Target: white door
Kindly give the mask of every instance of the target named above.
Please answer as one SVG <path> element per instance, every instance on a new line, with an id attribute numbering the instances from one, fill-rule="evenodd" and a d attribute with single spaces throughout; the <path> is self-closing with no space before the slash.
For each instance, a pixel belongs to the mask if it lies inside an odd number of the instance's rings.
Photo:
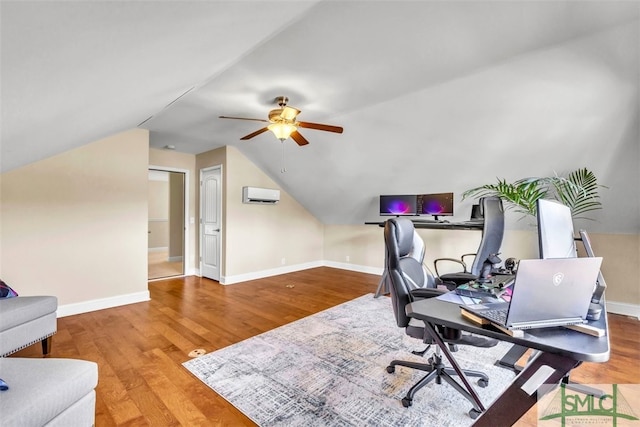
<path id="1" fill-rule="evenodd" d="M 201 170 L 200 202 L 200 266 L 201 276 L 220 281 L 221 250 L 221 193 L 222 183 L 221 166 L 217 166 L 212 168 Z"/>

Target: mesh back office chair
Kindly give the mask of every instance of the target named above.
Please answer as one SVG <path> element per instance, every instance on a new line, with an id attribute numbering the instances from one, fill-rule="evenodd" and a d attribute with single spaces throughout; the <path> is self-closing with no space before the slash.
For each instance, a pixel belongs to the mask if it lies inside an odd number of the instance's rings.
<path id="1" fill-rule="evenodd" d="M 423 287 L 426 283 L 421 283 L 424 272 L 421 263 L 409 255 L 412 251 L 415 231 L 412 222 L 406 218 L 394 218 L 386 221 L 384 230 L 385 248 L 385 271 L 396 321 L 398 327 L 405 328 L 405 333 L 410 336 L 421 340 L 427 344 L 433 344 L 433 339 L 426 331 L 423 322 L 409 317 L 406 313 L 405 308 L 408 304 L 419 299 L 428 298 L 440 295 L 444 292 L 436 289 L 432 281 L 427 280 L 428 287 Z M 407 407 L 411 406 L 413 397 L 417 391 L 433 380 L 439 384 L 443 379 L 475 405 L 470 414 L 478 415 L 473 398 L 453 377 L 455 371 L 451 368 L 444 367 L 438 347 L 435 354 L 428 359 L 427 363 L 419 363 L 407 361 L 393 360 L 387 368 L 387 372 L 393 373 L 396 366 L 403 366 L 428 372 L 417 384 L 413 385 L 402 401 L 403 406 Z M 438 328 L 444 340 L 452 351 L 456 351 L 456 344 L 471 345 L 479 347 L 491 347 L 497 345 L 497 340 L 469 335 L 464 335 L 458 330 L 439 326 Z M 468 370 L 464 370 L 465 375 L 479 378 L 478 385 L 485 387 L 488 383 L 488 378 L 483 372 Z M 425 354 L 421 352 L 415 354 Z"/>
<path id="2" fill-rule="evenodd" d="M 444 285 L 450 289 L 454 289 L 458 286 L 473 280 L 482 280 L 487 278 L 490 274 L 494 265 L 502 261 L 498 257 L 504 234 L 504 211 L 501 199 L 497 197 L 485 197 L 480 200 L 481 211 L 484 216 L 484 224 L 481 241 L 478 250 L 475 254 L 463 254 L 460 259 L 450 258 L 439 258 L 434 261 L 435 272 L 437 276 L 436 283 Z M 462 272 L 439 274 L 437 266 L 444 261 L 454 262 L 461 265 L 463 269 Z M 471 270 L 467 270 L 466 258 L 471 256 L 475 257 L 470 269 Z"/>

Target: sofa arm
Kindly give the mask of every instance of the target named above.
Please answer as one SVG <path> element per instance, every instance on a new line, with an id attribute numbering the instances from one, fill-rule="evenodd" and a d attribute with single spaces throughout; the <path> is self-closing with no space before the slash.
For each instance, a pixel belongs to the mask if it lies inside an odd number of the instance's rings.
<path id="1" fill-rule="evenodd" d="M 57 320 L 56 313 L 58 302 L 55 296 L 21 296 L 13 298 L 0 299 L 0 357 L 8 355 L 41 341 L 46 340 L 57 332 Z M 48 353 L 45 348 L 44 354 Z"/>

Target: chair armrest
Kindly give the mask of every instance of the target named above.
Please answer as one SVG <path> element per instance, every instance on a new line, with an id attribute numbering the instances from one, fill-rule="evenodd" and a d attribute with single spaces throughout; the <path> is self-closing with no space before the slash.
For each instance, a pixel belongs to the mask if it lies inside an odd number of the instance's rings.
<path id="1" fill-rule="evenodd" d="M 465 258 L 470 257 L 474 257 L 474 259 L 477 255 L 477 253 L 468 253 L 461 255 L 461 258 L 460 258 L 465 264 L 466 266 L 467 262 L 465 260 Z"/>
<path id="2" fill-rule="evenodd" d="M 439 261 L 447 261 L 456 263 L 461 265 L 463 269 L 463 272 L 467 273 L 467 267 L 466 263 L 462 260 L 453 258 L 439 258 L 434 260 L 434 267 L 436 275 L 438 278 L 440 275 L 437 266 Z"/>
<path id="3" fill-rule="evenodd" d="M 411 294 L 414 298 L 419 299 L 426 299 L 436 297 L 441 295 L 446 292 L 435 288 L 417 288 L 410 291 Z"/>

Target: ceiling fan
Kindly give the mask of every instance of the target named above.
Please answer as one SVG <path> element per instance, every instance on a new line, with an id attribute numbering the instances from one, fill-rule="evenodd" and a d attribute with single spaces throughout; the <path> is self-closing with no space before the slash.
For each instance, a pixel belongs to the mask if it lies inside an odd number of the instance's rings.
<path id="1" fill-rule="evenodd" d="M 285 96 L 278 96 L 275 101 L 279 107 L 270 111 L 268 116 L 268 120 L 262 119 L 222 116 L 218 118 L 229 119 L 248 120 L 268 123 L 270 124 L 239 139 L 248 140 L 269 130 L 273 132 L 277 138 L 283 142 L 290 137 L 300 146 L 307 145 L 309 142 L 298 132 L 297 128 L 305 128 L 325 131 L 337 133 L 343 133 L 343 127 L 324 124 L 297 121 L 297 116 L 302 112 L 294 107 L 287 106 L 288 98 Z"/>

